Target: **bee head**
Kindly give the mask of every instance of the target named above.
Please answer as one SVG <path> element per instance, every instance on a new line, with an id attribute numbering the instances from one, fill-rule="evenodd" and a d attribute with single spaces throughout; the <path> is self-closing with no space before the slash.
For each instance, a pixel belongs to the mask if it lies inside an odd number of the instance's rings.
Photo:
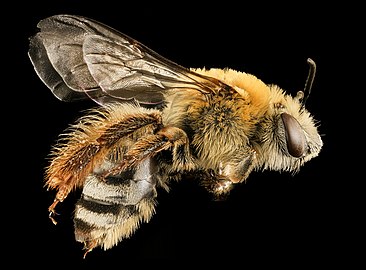
<path id="1" fill-rule="evenodd" d="M 307 59 L 310 66 L 309 75 L 305 85 L 304 91 L 299 91 L 295 97 L 288 95 L 281 89 L 274 85 L 270 85 L 270 103 L 268 111 L 263 120 L 258 127 L 258 136 L 255 147 L 258 154 L 259 167 L 266 169 L 297 172 L 304 163 L 319 154 L 323 144 L 317 129 L 317 123 L 305 107 L 305 103 L 310 93 L 315 74 L 315 64 L 311 59 Z"/>

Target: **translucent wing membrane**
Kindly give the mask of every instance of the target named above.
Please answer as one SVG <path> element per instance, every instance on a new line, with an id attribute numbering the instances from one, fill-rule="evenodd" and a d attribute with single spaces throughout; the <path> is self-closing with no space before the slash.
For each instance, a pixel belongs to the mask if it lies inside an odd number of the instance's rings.
<path id="1" fill-rule="evenodd" d="M 38 75 L 51 90 L 55 96 L 64 101 L 71 101 L 89 97 L 102 104 L 114 101 L 122 101 L 135 100 L 144 105 L 157 105 L 164 102 L 164 94 L 170 91 L 180 91 L 184 89 L 194 89 L 205 94 L 218 92 L 220 88 L 228 86 L 216 79 L 203 76 L 178 65 L 171 61 L 159 55 L 135 40 L 100 23 L 79 16 L 57 15 L 42 20 L 38 25 L 41 31 L 31 38 L 30 43 L 29 55 Z"/>
<path id="2" fill-rule="evenodd" d="M 55 96 L 64 101 L 69 101 L 86 98 L 89 96 L 94 97 L 105 95 L 100 88 L 91 75 L 86 64 L 83 59 L 82 48 L 85 33 L 93 30 L 77 26 L 76 22 L 70 19 L 66 16 L 55 16 L 46 19 L 39 22 L 38 27 L 42 30 L 30 39 L 30 44 L 29 55 L 37 73 L 42 80 L 51 90 Z"/>

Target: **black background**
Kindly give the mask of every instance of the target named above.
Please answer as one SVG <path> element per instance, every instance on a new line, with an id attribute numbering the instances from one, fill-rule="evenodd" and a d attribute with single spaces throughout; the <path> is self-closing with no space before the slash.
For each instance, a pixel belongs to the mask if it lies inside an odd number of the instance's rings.
<path id="1" fill-rule="evenodd" d="M 93 268 L 97 266 L 122 268 L 132 263 L 137 264 L 143 259 L 177 259 L 188 264 L 194 259 L 204 259 L 208 262 L 224 262 L 238 260 L 244 267 L 254 260 L 257 265 L 277 262 L 297 267 L 308 265 L 326 266 L 343 262 L 352 263 L 360 254 L 353 247 L 360 240 L 355 217 L 364 215 L 364 211 L 358 212 L 355 192 L 362 176 L 352 177 L 351 163 L 357 159 L 350 151 L 358 147 L 359 137 L 347 138 L 348 133 L 356 131 L 351 121 L 358 112 L 352 114 L 347 107 L 353 88 L 349 86 L 356 75 L 346 60 L 360 58 L 355 52 L 358 42 L 352 38 L 362 35 L 358 30 L 360 18 L 356 15 L 357 7 L 329 5 L 321 8 L 308 2 L 304 4 L 297 2 L 283 6 L 279 4 L 221 3 L 201 4 L 185 2 L 169 2 L 165 4 L 115 1 L 56 1 L 15 3 L 3 25 L 3 65 L 7 65 L 4 81 L 3 137 L 3 145 L 7 150 L 4 169 L 8 174 L 2 181 L 7 184 L 3 190 L 5 198 L 2 222 L 4 227 L 6 255 L 14 265 L 20 263 L 30 266 L 61 266 Z M 324 146 L 319 156 L 307 163 L 297 175 L 274 172 L 253 172 L 246 184 L 238 185 L 225 202 L 214 202 L 206 192 L 193 181 L 184 181 L 173 184 L 169 193 L 159 189 L 157 212 L 148 224 L 142 224 L 133 236 L 107 252 L 97 248 L 83 260 L 82 245 L 74 240 L 72 214 L 78 192 L 73 193 L 58 208 L 58 225 L 54 226 L 48 218 L 47 208 L 53 199 L 54 193 L 46 191 L 43 186 L 43 176 L 50 147 L 61 132 L 81 115 L 83 110 L 95 105 L 91 102 L 64 103 L 56 99 L 35 73 L 27 55 L 28 37 L 35 33 L 37 22 L 45 17 L 61 13 L 87 16 L 104 23 L 138 40 L 162 55 L 186 67 L 227 67 L 253 74 L 267 83 L 275 83 L 293 95 L 304 86 L 308 70 L 306 59 L 310 56 L 317 64 L 317 75 L 307 107 L 319 122 Z"/>

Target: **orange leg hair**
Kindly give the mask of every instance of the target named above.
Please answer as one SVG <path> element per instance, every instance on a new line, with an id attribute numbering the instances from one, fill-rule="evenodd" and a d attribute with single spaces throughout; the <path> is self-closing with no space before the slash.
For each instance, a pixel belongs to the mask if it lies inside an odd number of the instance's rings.
<path id="1" fill-rule="evenodd" d="M 162 121 L 160 113 L 156 111 L 144 111 L 133 114 L 121 113 L 119 106 L 111 106 L 96 112 L 96 114 L 86 116 L 80 119 L 79 124 L 73 126 L 70 132 L 64 136 L 63 141 L 55 146 L 52 153 L 53 158 L 46 172 L 46 186 L 50 189 L 56 189 L 57 191 L 54 201 L 48 208 L 52 222 L 57 224 L 53 217 L 55 213 L 55 208 L 58 203 L 63 201 L 74 188 L 82 186 L 87 176 L 97 167 L 101 164 L 110 153 L 115 145 L 123 138 L 131 137 L 136 133 L 141 132 L 151 135 L 162 126 Z"/>
<path id="2" fill-rule="evenodd" d="M 117 175 L 119 174 L 128 168 L 135 166 L 140 162 L 147 158 L 153 157 L 160 151 L 171 149 L 173 153 L 173 167 L 176 170 L 189 170 L 193 168 L 193 161 L 190 154 L 188 137 L 182 129 L 174 127 L 164 127 L 157 131 L 156 134 L 147 135 L 138 139 L 136 143 L 130 148 L 124 156 L 122 162 L 117 166 L 108 171 L 107 174 L 102 176 L 107 177 L 110 175 Z"/>

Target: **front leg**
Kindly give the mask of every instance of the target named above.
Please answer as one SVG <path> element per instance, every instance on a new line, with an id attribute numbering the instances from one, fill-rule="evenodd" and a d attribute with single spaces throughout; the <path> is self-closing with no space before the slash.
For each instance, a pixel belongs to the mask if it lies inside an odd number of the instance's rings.
<path id="1" fill-rule="evenodd" d="M 225 164 L 221 163 L 218 172 L 215 172 L 211 170 L 206 172 L 201 175 L 201 183 L 208 191 L 214 195 L 215 200 L 221 200 L 225 198 L 236 184 L 245 181 L 253 169 L 254 165 L 253 165 L 256 155 L 254 150 L 249 149 L 240 162 L 229 162 Z"/>
<path id="2" fill-rule="evenodd" d="M 210 193 L 213 195 L 213 199 L 217 201 L 225 200 L 234 186 L 234 183 L 226 178 L 221 176 L 222 175 L 217 174 L 210 170 L 211 171 L 201 171 L 199 176 L 201 185 Z M 197 173 L 196 175 L 193 177 L 197 177 Z"/>

